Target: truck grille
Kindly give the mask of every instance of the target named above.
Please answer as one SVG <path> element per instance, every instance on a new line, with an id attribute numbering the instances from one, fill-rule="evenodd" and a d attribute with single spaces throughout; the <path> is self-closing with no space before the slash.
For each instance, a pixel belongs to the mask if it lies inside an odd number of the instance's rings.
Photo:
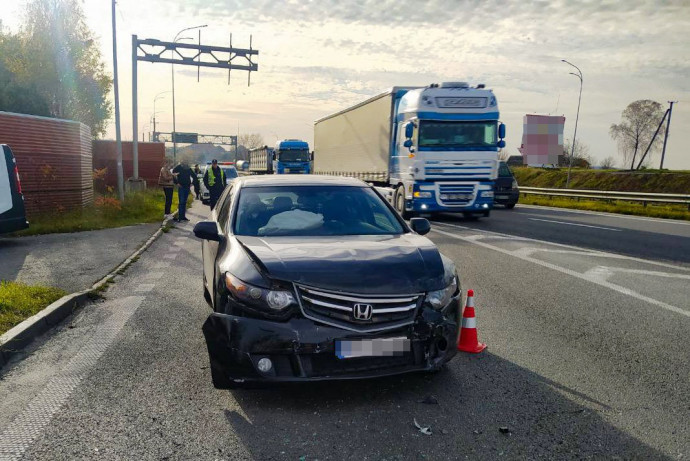
<path id="1" fill-rule="evenodd" d="M 444 184 L 440 183 L 437 185 L 438 189 L 438 199 L 442 204 L 452 206 L 462 206 L 470 204 L 474 201 L 476 196 L 475 185 L 471 184 Z"/>
<path id="2" fill-rule="evenodd" d="M 422 294 L 399 295 L 371 295 L 334 292 L 296 285 L 300 307 L 306 318 L 353 331 L 364 332 L 370 332 L 396 328 L 413 323 L 418 308 L 423 300 Z"/>

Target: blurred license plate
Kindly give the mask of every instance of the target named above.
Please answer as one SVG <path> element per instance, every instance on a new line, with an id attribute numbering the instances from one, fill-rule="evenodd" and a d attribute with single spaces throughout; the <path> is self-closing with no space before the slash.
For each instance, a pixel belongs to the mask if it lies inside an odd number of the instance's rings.
<path id="1" fill-rule="evenodd" d="M 336 354 L 337 358 L 344 359 L 362 357 L 375 357 L 398 356 L 410 351 L 410 339 L 401 337 L 399 338 L 382 338 L 359 340 L 336 340 L 335 344 Z"/>
<path id="2" fill-rule="evenodd" d="M 507 199 L 510 197 L 507 195 L 497 195 L 496 198 L 499 199 Z"/>

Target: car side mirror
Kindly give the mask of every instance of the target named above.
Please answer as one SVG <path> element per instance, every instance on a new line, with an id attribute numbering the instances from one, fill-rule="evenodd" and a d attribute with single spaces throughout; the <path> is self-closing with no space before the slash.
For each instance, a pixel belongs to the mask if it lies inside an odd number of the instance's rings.
<path id="1" fill-rule="evenodd" d="M 420 235 L 424 235 L 428 233 L 431 229 L 430 223 L 427 219 L 423 218 L 412 218 L 410 221 L 410 226 L 413 231 Z"/>
<path id="2" fill-rule="evenodd" d="M 201 221 L 196 224 L 193 231 L 196 237 L 204 240 L 219 241 L 221 240 L 220 236 L 218 233 L 217 224 L 213 221 Z"/>

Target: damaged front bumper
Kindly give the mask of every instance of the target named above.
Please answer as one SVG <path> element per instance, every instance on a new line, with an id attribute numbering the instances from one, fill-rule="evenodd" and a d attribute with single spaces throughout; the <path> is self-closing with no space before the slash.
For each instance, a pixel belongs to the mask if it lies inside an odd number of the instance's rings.
<path id="1" fill-rule="evenodd" d="M 280 322 L 216 313 L 210 314 L 203 327 L 209 354 L 214 384 L 216 388 L 228 388 L 245 381 L 286 382 L 370 378 L 419 371 L 436 371 L 456 354 L 456 344 L 459 331 L 460 303 L 458 295 L 441 313 L 424 306 L 413 324 L 400 328 L 372 333 L 362 333 L 320 324 L 305 318 L 293 318 L 285 322 Z M 406 351 L 384 356 L 368 356 L 352 358 L 338 358 L 337 346 L 344 341 L 355 342 L 383 338 L 405 338 Z M 267 360 L 259 364 L 262 359 L 270 359 L 270 368 L 266 368 Z"/>

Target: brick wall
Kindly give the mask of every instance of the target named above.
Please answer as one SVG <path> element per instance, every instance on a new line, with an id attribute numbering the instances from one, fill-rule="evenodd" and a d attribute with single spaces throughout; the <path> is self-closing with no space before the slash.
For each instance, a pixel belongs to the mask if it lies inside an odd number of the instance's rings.
<path id="1" fill-rule="evenodd" d="M 0 143 L 8 144 L 15 155 L 20 175 L 28 215 L 41 211 L 50 211 L 88 205 L 93 202 L 92 157 L 92 139 L 89 127 L 78 122 L 6 112 L 0 111 Z"/>
<path id="2" fill-rule="evenodd" d="M 165 157 L 165 147 L 164 143 L 143 142 L 138 142 L 139 168 L 139 177 L 145 180 L 148 188 L 157 187 L 159 173 Z M 97 169 L 108 168 L 103 182 L 97 180 L 97 187 L 110 186 L 116 189 L 117 185 L 116 141 L 111 140 L 93 140 L 93 168 Z M 123 160 L 124 181 L 133 176 L 132 142 L 122 142 Z"/>

